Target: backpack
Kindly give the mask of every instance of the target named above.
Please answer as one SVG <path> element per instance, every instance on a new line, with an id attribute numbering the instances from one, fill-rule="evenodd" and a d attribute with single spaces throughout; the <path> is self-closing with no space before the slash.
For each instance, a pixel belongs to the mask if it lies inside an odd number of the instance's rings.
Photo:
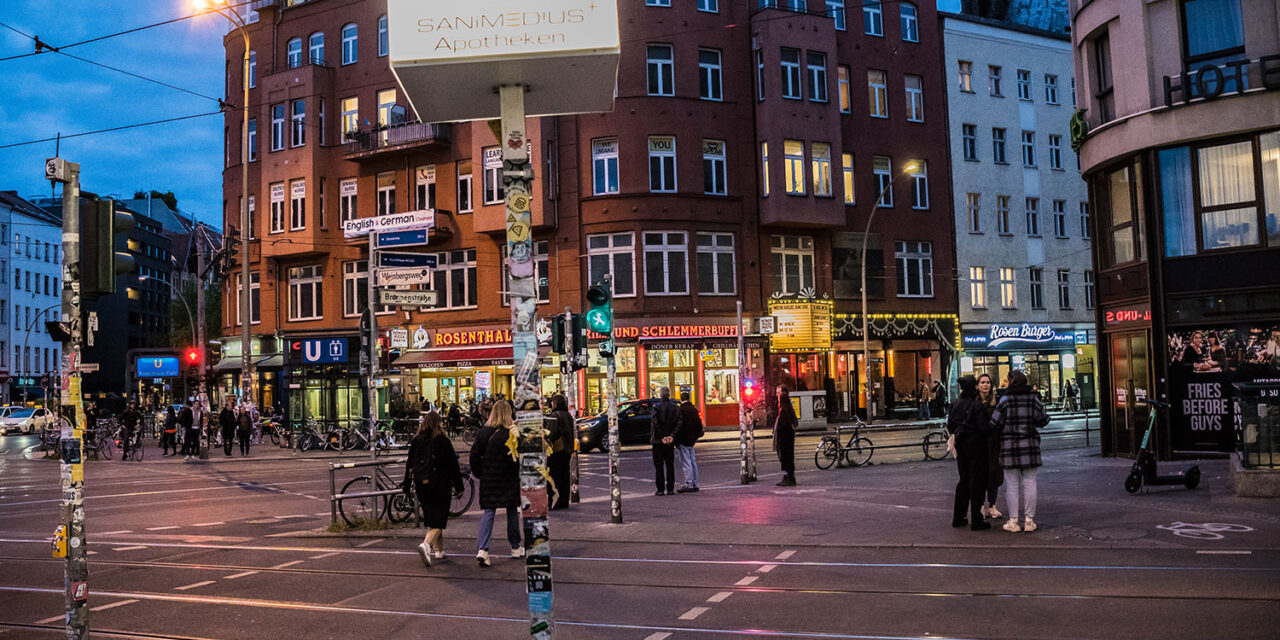
<path id="1" fill-rule="evenodd" d="M 428 441 L 425 444 L 427 450 L 425 457 L 419 460 L 412 469 L 413 478 L 418 484 L 425 485 L 429 484 L 435 466 L 434 453 L 435 446 L 433 442 Z"/>
<path id="2" fill-rule="evenodd" d="M 688 413 L 693 419 L 695 428 L 694 429 L 695 437 L 694 435 L 695 440 L 700 439 L 705 435 L 705 430 L 704 425 L 699 414 L 696 409 Z M 691 402 L 689 406 L 693 406 Z"/>

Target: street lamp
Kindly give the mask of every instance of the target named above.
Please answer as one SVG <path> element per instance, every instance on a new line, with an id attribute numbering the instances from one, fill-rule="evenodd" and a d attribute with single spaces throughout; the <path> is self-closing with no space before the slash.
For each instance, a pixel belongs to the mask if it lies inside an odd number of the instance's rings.
<path id="1" fill-rule="evenodd" d="M 920 167 L 919 162 L 913 160 L 907 162 L 900 173 L 892 177 L 885 183 L 871 209 L 862 240 L 862 248 L 860 256 L 861 264 L 861 304 L 864 368 L 865 403 L 867 415 L 867 424 L 871 423 L 873 419 L 872 413 L 873 407 L 871 373 L 872 369 L 870 356 L 867 299 L 867 241 L 875 214 L 882 204 L 886 193 L 890 190 L 894 181 L 903 175 L 914 172 Z"/>
<path id="2" fill-rule="evenodd" d="M 242 73 L 243 96 L 242 101 L 242 147 L 241 151 L 242 187 L 240 226 L 241 258 L 240 307 L 241 329 L 241 374 L 242 402 L 250 402 L 252 395 L 252 361 L 250 343 L 251 320 L 250 315 L 250 236 L 248 207 L 249 195 L 248 170 L 249 158 L 249 76 L 250 42 L 246 22 L 229 4 L 228 0 L 194 0 L 196 11 L 216 13 L 229 20 L 240 34 L 244 42 Z"/>

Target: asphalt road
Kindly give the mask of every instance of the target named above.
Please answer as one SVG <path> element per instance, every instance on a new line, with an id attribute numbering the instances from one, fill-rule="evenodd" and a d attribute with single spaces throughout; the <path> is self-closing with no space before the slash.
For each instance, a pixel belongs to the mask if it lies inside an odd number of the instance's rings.
<path id="1" fill-rule="evenodd" d="M 1280 502 L 1230 496 L 1225 461 L 1204 461 L 1205 482 L 1197 491 L 1161 488 L 1131 497 L 1120 488 L 1128 463 L 1094 456 L 1080 434 L 1048 437 L 1036 533 L 974 532 L 949 527 L 954 462 L 923 462 L 918 432 L 871 433 L 878 448 L 870 466 L 818 471 L 811 460 L 817 436 L 802 437 L 797 445 L 798 487 L 781 488 L 767 438 L 758 442 L 760 482 L 740 485 L 736 440 L 699 445 L 702 492 L 656 498 L 647 450 L 623 453 L 624 525 L 608 525 L 607 456 L 583 455 L 582 503 L 552 516 L 557 638 L 661 640 L 668 638 L 1134 638 L 1276 638 L 1280 615 Z M 267 446 L 250 458 L 193 463 L 149 458 L 144 463 L 91 462 L 87 465 L 91 624 L 96 638 L 148 638 L 512 638 L 527 637 L 523 562 L 504 558 L 506 542 L 496 536 L 494 567 L 481 570 L 473 561 L 476 510 L 451 522 L 446 541 L 449 558 L 426 570 L 412 550 L 422 532 L 410 529 L 330 535 L 327 461 L 312 455 L 295 455 Z M 21 455 L 35 441 L 9 436 L 0 443 L 0 638 L 61 638 L 63 562 L 49 557 L 49 537 L 58 519 L 58 464 Z"/>

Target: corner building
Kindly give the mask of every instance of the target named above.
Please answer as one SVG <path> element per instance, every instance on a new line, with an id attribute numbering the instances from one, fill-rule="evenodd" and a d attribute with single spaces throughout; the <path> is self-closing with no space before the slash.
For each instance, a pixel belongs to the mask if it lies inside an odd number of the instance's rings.
<path id="1" fill-rule="evenodd" d="M 533 211 L 542 316 L 580 309 L 583 288 L 610 273 L 614 282 L 620 400 L 650 397 L 662 386 L 689 390 L 710 425 L 737 423 L 737 300 L 748 318 L 786 307 L 794 321 L 776 336 L 747 335 L 750 370 L 808 394 L 803 410 L 820 416 L 833 396 L 851 411 L 859 381 L 853 319 L 861 229 L 883 181 L 895 177 L 869 243 L 875 360 L 880 369 L 944 370 L 954 347 L 954 283 L 939 33 L 934 8 L 903 3 L 846 15 L 840 2 L 818 5 L 710 1 L 680 2 L 619 2 L 623 47 L 612 113 L 528 119 L 528 135 L 535 174 Z M 253 4 L 251 94 L 252 321 L 260 403 L 284 405 L 290 418 L 352 419 L 361 415 L 358 320 L 366 301 L 367 240 L 344 240 L 340 225 L 347 219 L 429 208 L 436 209 L 436 227 L 416 252 L 436 253 L 438 304 L 430 309 L 382 309 L 384 414 L 396 398 L 452 401 L 510 391 L 509 311 L 502 296 L 505 219 L 498 143 L 486 123 L 416 123 L 388 67 L 384 4 L 361 0 L 312 0 Z M 240 112 L 226 114 L 228 165 L 223 175 L 227 225 L 239 224 Z M 226 288 L 222 389 L 233 393 L 239 365 L 237 279 Z M 593 349 L 589 368 L 579 372 L 580 405 L 593 412 L 604 410 L 604 364 Z M 242 42 L 234 31 L 226 36 L 229 96 L 239 95 Z M 564 387 L 555 356 L 544 359 L 544 391 Z M 935 316 L 947 326 L 940 332 L 915 319 Z M 914 176 L 896 175 L 909 160 L 919 160 Z"/>
<path id="2" fill-rule="evenodd" d="M 1280 98 L 1280 12 L 1276 2 L 1243 0 L 1185 0 L 1138 3 L 1110 0 L 1071 3 L 1079 107 L 1076 139 L 1092 206 L 1097 250 L 1099 349 L 1103 415 L 1103 453 L 1120 456 L 1135 456 L 1148 423 L 1148 405 L 1136 401 L 1151 397 L 1171 403 L 1154 437 L 1161 457 L 1183 451 L 1232 451 L 1244 433 L 1234 383 L 1280 380 Z"/>

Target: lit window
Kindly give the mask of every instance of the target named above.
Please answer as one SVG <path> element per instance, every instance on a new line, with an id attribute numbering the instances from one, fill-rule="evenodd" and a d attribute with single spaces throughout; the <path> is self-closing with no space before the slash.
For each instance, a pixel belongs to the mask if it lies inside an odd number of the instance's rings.
<path id="1" fill-rule="evenodd" d="M 842 171 L 844 195 L 844 202 L 847 206 L 855 204 L 855 177 L 853 163 L 853 155 L 846 153 L 842 155 Z"/>
<path id="2" fill-rule="evenodd" d="M 831 167 L 831 153 L 829 143 L 811 143 L 811 159 L 813 178 L 813 192 L 815 196 L 832 196 Z"/>
<path id="3" fill-rule="evenodd" d="M 838 65 L 838 94 L 839 108 L 841 113 L 851 113 L 850 68 L 844 65 Z"/>
<path id="4" fill-rule="evenodd" d="M 966 61 L 958 61 L 958 75 L 959 91 L 973 93 L 972 84 L 972 62 Z"/>
<path id="5" fill-rule="evenodd" d="M 872 117 L 888 118 L 887 100 L 887 75 L 884 70 L 868 70 L 868 84 L 869 112 Z"/>
<path id="6" fill-rule="evenodd" d="M 786 180 L 786 193 L 794 195 L 805 195 L 805 172 L 804 143 L 796 140 L 784 140 L 784 157 Z"/>
<path id="7" fill-rule="evenodd" d="M 907 119 L 913 122 L 924 122 L 923 91 L 923 77 L 915 75 L 904 75 L 904 83 L 906 95 Z"/>
<path id="8" fill-rule="evenodd" d="M 1014 268 L 1003 268 L 999 269 L 1000 284 L 1001 304 L 1002 308 L 1009 309 L 1016 308 L 1016 274 Z"/>
<path id="9" fill-rule="evenodd" d="M 970 267 L 969 280 L 970 278 L 970 288 L 971 304 L 972 308 L 985 308 L 987 305 L 987 301 L 985 277 L 985 267 Z"/>
<path id="10" fill-rule="evenodd" d="M 348 135 L 358 130 L 359 126 L 358 97 L 342 98 L 341 105 L 341 130 L 343 142 L 347 139 Z"/>

